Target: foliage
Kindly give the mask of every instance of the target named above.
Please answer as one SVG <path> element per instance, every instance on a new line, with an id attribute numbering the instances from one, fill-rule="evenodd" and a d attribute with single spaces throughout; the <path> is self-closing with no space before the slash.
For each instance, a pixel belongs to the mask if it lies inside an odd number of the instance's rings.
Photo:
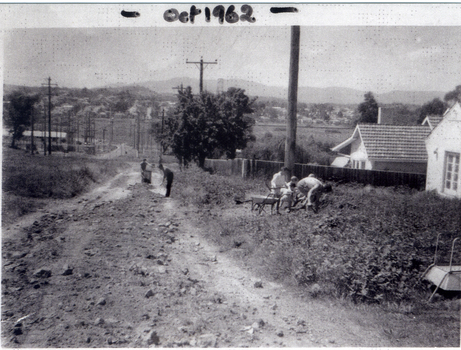
<path id="1" fill-rule="evenodd" d="M 316 283 L 320 295 L 350 300 L 356 303 L 374 303 L 384 305 L 388 303 L 417 303 L 428 298 L 426 285 L 419 281 L 420 276 L 433 260 L 437 233 L 443 233 L 439 250 L 440 262 L 446 264 L 453 238 L 458 236 L 461 223 L 461 200 L 449 200 L 428 192 L 419 192 L 404 188 L 379 188 L 350 184 L 335 187 L 333 192 L 322 196 L 320 211 L 316 214 L 300 210 L 284 215 L 241 215 L 237 221 L 234 215 L 227 219 L 209 213 L 209 224 L 215 229 L 208 229 L 209 236 L 226 251 L 238 247 L 239 254 L 245 254 L 249 264 L 259 267 L 261 273 L 269 274 L 274 280 L 291 281 L 308 290 Z M 187 179 L 187 188 L 181 189 L 185 198 L 191 198 L 202 207 L 212 209 L 217 205 L 226 206 L 235 205 L 232 201 L 233 194 L 252 193 L 265 190 L 258 179 L 253 185 L 236 177 L 225 177 L 196 172 L 182 175 Z M 456 251 L 454 258 L 455 263 L 461 261 L 461 251 Z"/>
<path id="2" fill-rule="evenodd" d="M 184 184 L 179 190 L 178 196 L 180 197 L 182 203 L 195 205 L 200 208 L 209 207 L 220 207 L 234 203 L 234 198 L 238 197 L 243 198 L 247 192 L 259 187 L 264 187 L 263 183 L 244 181 L 240 178 L 230 177 L 206 172 L 194 165 L 185 168 L 182 172 L 177 173 L 174 181 Z"/>
<path id="3" fill-rule="evenodd" d="M 168 118 L 165 123 L 166 140 L 171 140 L 169 146 L 177 158 L 185 165 L 194 160 L 203 169 L 205 157 L 218 156 L 225 156 L 231 159 L 235 158 L 236 150 L 245 148 L 248 142 L 254 138 L 251 133 L 254 122 L 253 118 L 248 115 L 253 112 L 251 108 L 252 101 L 245 94 L 243 89 L 231 88 L 224 92 L 215 95 L 206 91 L 197 96 L 192 96 L 192 91 L 190 87 L 178 92 L 178 103 L 174 115 Z"/>
<path id="4" fill-rule="evenodd" d="M 360 123 L 377 123 L 378 113 L 379 108 L 377 103 L 374 97 L 372 92 L 369 92 L 364 95 L 365 100 L 358 106 L 358 110 L 360 114 L 360 119 L 357 121 Z"/>
<path id="5" fill-rule="evenodd" d="M 22 138 L 23 133 L 26 128 L 31 125 L 31 119 L 34 112 L 34 104 L 38 102 L 40 96 L 36 95 L 27 95 L 20 91 L 14 91 L 8 96 L 9 104 L 8 113 L 4 113 L 4 121 L 7 126 L 10 127 L 12 134 L 12 140 L 11 147 L 15 149 L 15 142 Z"/>
<path id="6" fill-rule="evenodd" d="M 383 115 L 382 122 L 383 124 L 400 125 L 412 125 L 421 124 L 417 121 L 418 117 L 418 110 L 414 106 L 410 106 L 399 103 L 395 103 L 384 106 L 382 111 Z"/>
<path id="7" fill-rule="evenodd" d="M 444 99 L 444 101 L 449 102 L 461 102 L 461 85 L 457 85 L 455 89 L 445 94 Z"/>
<path id="8" fill-rule="evenodd" d="M 418 120 L 418 124 L 421 124 L 427 116 L 434 115 L 443 115 L 447 107 L 447 104 L 442 101 L 438 98 L 436 98 L 431 101 L 426 103 L 422 106 L 420 111 Z"/>
<path id="9" fill-rule="evenodd" d="M 133 104 L 135 100 L 135 97 L 130 93 L 131 92 L 127 90 L 125 91 L 121 91 L 117 96 L 117 101 L 115 104 L 114 108 L 116 112 L 120 112 L 125 113 Z"/>
<path id="10" fill-rule="evenodd" d="M 266 133 L 262 138 L 258 139 L 253 142 L 249 143 L 248 147 L 244 149 L 242 154 L 244 158 L 251 159 L 256 158 L 254 159 L 273 161 L 283 161 L 285 154 L 285 137 L 280 136 L 276 137 L 270 133 Z M 300 137 L 297 142 L 295 152 L 295 162 L 303 164 L 312 163 L 323 165 L 330 165 L 332 157 L 330 149 L 332 147 L 331 143 L 315 141 L 313 137 L 311 136 L 307 138 Z"/>
<path id="11" fill-rule="evenodd" d="M 12 151 L 6 154 L 3 164 L 3 178 L 2 187 L 3 191 L 12 194 L 26 198 L 55 198 L 60 199 L 71 198 L 85 191 L 94 183 L 99 182 L 108 177 L 116 174 L 118 168 L 124 165 L 118 161 L 79 158 L 79 156 L 62 158 L 60 157 L 34 157 L 19 151 Z"/>

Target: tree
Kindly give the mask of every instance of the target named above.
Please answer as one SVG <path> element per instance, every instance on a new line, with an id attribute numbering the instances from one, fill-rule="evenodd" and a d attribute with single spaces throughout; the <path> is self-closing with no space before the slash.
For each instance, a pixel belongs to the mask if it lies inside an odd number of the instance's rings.
<path id="1" fill-rule="evenodd" d="M 365 101 L 360 104 L 358 108 L 360 115 L 358 122 L 361 123 L 377 123 L 378 118 L 378 114 L 379 108 L 377 103 L 374 97 L 372 92 L 369 92 L 364 95 Z"/>
<path id="2" fill-rule="evenodd" d="M 418 120 L 418 124 L 421 124 L 428 115 L 443 115 L 447 107 L 447 104 L 442 101 L 438 98 L 436 98 L 429 102 L 428 102 L 422 106 L 420 111 Z"/>
<path id="3" fill-rule="evenodd" d="M 457 85 L 459 86 L 456 86 L 455 90 L 448 92 L 444 97 L 445 102 L 451 104 L 455 102 L 461 102 L 461 85 Z"/>
<path id="4" fill-rule="evenodd" d="M 36 95 L 27 95 L 22 92 L 18 91 L 14 91 L 8 96 L 9 104 L 8 113 L 4 114 L 4 118 L 5 124 L 9 127 L 12 134 L 12 139 L 11 148 L 16 148 L 15 142 L 21 139 L 24 131 L 27 127 L 31 125 L 31 120 L 32 114 L 34 110 L 34 104 L 38 102 L 40 96 Z"/>
<path id="5" fill-rule="evenodd" d="M 135 100 L 134 96 L 127 90 L 118 93 L 117 97 L 118 99 L 114 107 L 115 112 L 120 112 L 125 113 L 133 104 Z"/>
<path id="6" fill-rule="evenodd" d="M 165 123 L 165 140 L 170 140 L 170 148 L 182 164 L 186 165 L 192 161 L 197 162 L 200 167 L 204 168 L 205 158 L 213 155 L 224 156 L 231 159 L 235 158 L 236 150 L 244 148 L 254 137 L 251 133 L 254 120 L 249 114 L 253 112 L 251 105 L 255 100 L 251 101 L 242 89 L 230 88 L 225 92 L 215 95 L 206 91 L 197 96 L 192 96 L 192 91 L 190 87 L 178 92 L 178 103 L 174 115 L 167 119 Z"/>

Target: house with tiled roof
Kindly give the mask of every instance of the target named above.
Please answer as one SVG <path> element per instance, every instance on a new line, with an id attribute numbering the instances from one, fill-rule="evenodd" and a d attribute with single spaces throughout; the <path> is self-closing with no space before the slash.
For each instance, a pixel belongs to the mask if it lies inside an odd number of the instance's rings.
<path id="1" fill-rule="evenodd" d="M 426 182 L 426 190 L 434 190 L 441 195 L 451 197 L 461 198 L 461 132 L 461 105 L 457 102 L 443 114 L 443 118 L 432 130 L 425 141 L 428 156 L 428 160 Z"/>
<path id="2" fill-rule="evenodd" d="M 334 151 L 339 152 L 341 156 L 350 157 L 349 166 L 356 169 L 378 170 L 404 172 L 411 173 L 425 173 L 427 166 L 427 154 L 425 140 L 430 132 L 429 126 L 425 125 L 407 126 L 372 124 L 358 124 L 354 130 L 351 137 L 331 149 Z"/>

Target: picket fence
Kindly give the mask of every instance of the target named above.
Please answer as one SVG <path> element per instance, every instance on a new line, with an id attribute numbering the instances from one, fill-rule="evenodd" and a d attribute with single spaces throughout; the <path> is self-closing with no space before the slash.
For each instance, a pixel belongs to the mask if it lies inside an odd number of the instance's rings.
<path id="1" fill-rule="evenodd" d="M 354 182 L 364 184 L 369 184 L 375 186 L 407 186 L 419 190 L 425 190 L 426 174 L 396 172 L 345 168 L 307 164 L 295 164 L 294 175 L 300 178 L 306 177 L 310 174 L 314 174 L 319 178 L 325 181 L 332 181 L 338 183 L 343 183 Z M 239 175 L 245 178 L 250 177 L 260 177 L 269 178 L 283 166 L 283 162 L 266 161 L 242 159 L 227 160 L 217 159 L 206 159 L 205 163 L 205 167 L 212 169 L 214 172 L 226 175 Z"/>

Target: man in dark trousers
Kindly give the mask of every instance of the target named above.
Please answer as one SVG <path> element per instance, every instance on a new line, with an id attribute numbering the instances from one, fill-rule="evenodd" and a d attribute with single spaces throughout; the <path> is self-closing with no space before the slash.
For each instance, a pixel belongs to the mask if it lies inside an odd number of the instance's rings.
<path id="1" fill-rule="evenodd" d="M 173 172 L 170 169 L 166 168 L 163 167 L 162 163 L 159 164 L 159 170 L 160 168 L 163 172 L 164 176 L 162 182 L 162 186 L 166 178 L 167 183 L 166 184 L 166 193 L 165 197 L 169 197 L 170 195 L 172 184 L 174 176 Z"/>

